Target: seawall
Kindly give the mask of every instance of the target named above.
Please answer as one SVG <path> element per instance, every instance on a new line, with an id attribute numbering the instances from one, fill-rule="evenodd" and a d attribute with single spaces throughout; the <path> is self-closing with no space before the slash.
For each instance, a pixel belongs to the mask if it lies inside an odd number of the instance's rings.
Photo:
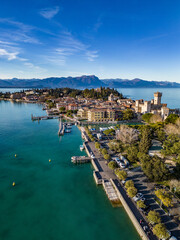
<path id="1" fill-rule="evenodd" d="M 121 202 L 128 215 L 136 229 L 140 236 L 143 240 L 149 240 L 149 239 L 143 229 L 139 222 L 137 220 L 133 213 L 126 202 L 122 195 L 115 184 L 113 179 L 110 179 L 110 180 L 113 185 L 113 187 L 114 187 Z"/>

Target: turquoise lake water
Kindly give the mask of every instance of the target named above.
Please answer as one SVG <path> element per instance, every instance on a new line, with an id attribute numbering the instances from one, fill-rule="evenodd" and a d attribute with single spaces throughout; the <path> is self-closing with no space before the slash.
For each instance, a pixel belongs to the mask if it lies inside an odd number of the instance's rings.
<path id="1" fill-rule="evenodd" d="M 123 208 L 113 208 L 110 203 L 101 187 L 97 187 L 94 181 L 92 174 L 93 170 L 91 164 L 77 165 L 73 165 L 70 160 L 71 155 L 85 154 L 79 151 L 79 146 L 82 142 L 79 129 L 74 126 L 71 133 L 59 138 L 57 134 L 58 128 L 58 120 L 51 120 L 41 121 L 40 123 L 31 121 L 31 112 L 35 115 L 44 114 L 40 105 L 19 103 L 15 103 L 0 101 L 0 240 L 67 240 L 97 240 L 101 239 L 108 240 L 139 240 L 140 238 Z M 11 187 L 13 182 L 16 183 L 15 187 Z"/>

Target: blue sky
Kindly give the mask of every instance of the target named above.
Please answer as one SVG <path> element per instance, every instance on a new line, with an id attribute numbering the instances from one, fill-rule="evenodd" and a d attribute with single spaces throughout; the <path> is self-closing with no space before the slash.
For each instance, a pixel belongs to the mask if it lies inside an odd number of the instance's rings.
<path id="1" fill-rule="evenodd" d="M 148 80 L 173 81 L 180 82 L 180 0 L 84 0 L 0 0 L 0 78 L 11 78 L 15 77 L 24 78 L 42 78 L 52 76 L 77 76 L 87 74 L 94 74 L 101 78 L 125 78 L 132 79 L 137 77 Z"/>

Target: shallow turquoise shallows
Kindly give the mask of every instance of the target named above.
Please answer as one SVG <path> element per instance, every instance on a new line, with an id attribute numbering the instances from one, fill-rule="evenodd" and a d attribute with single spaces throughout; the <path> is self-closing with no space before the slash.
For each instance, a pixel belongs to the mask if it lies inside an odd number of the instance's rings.
<path id="1" fill-rule="evenodd" d="M 82 142 L 80 133 L 77 127 L 74 126 L 71 133 L 59 138 L 57 134 L 58 128 L 58 120 L 46 120 L 39 122 L 31 122 L 31 113 L 38 115 L 43 115 L 42 106 L 30 104 L 21 104 L 1 101 L 0 104 L 0 239 L 3 240 L 92 240 L 139 240 L 140 238 L 123 208 L 112 208 L 112 207 L 102 188 L 95 185 L 92 175 L 93 170 L 90 164 L 78 165 L 73 165 L 70 160 L 72 155 L 86 154 L 79 151 L 79 146 Z M 16 186 L 11 186 L 14 181 Z"/>

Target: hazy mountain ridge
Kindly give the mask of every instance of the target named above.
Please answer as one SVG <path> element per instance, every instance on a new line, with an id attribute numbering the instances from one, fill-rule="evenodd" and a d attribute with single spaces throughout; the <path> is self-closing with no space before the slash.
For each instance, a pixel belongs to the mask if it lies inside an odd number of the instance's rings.
<path id="1" fill-rule="evenodd" d="M 141 88 L 146 87 L 153 88 L 157 87 L 166 88 L 179 88 L 180 86 L 180 84 L 175 82 L 161 81 L 150 81 L 144 80 L 137 78 L 131 80 L 125 79 L 104 79 L 100 80 L 102 81 L 108 85 L 108 86 L 116 88 L 124 87 L 125 88 Z"/>
<path id="2" fill-rule="evenodd" d="M 0 79 L 0 87 L 9 88 L 16 88 L 14 87 L 21 88 L 57 88 L 61 87 L 80 88 L 94 88 L 98 87 L 103 86 L 114 88 L 141 88 L 146 87 L 153 88 L 157 87 L 162 88 L 180 88 L 180 83 L 163 81 L 149 81 L 136 78 L 131 80 L 127 79 L 99 79 L 97 76 L 93 75 L 88 76 L 84 75 L 85 76 L 75 77 L 53 77 L 42 79 L 20 79 L 16 78 L 10 79 Z"/>

